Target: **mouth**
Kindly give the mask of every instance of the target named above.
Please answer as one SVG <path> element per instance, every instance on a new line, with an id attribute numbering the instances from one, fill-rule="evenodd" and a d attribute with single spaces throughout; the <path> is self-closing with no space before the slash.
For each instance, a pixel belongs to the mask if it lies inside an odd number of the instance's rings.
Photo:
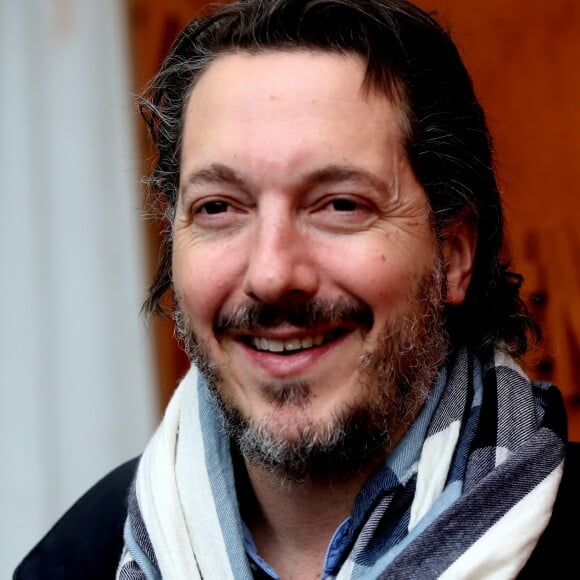
<path id="1" fill-rule="evenodd" d="M 240 337 L 241 341 L 256 351 L 265 352 L 270 352 L 278 354 L 292 354 L 322 346 L 339 338 L 349 331 L 345 329 L 336 329 L 328 332 L 305 336 L 288 338 L 284 339 L 268 338 L 261 336 L 252 336 Z"/>

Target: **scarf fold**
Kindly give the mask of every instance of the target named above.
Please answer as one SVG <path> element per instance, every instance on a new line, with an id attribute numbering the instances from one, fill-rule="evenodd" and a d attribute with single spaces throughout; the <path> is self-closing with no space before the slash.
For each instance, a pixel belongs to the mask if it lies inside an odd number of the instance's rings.
<path id="1" fill-rule="evenodd" d="M 383 493 L 370 507 L 355 534 L 349 551 L 328 578 L 423 578 L 514 578 L 524 565 L 549 521 L 562 473 L 566 436 L 566 416 L 559 391 L 551 384 L 529 381 L 514 361 L 498 349 L 491 360 L 485 362 L 462 350 L 443 371 L 445 382 L 415 453 L 400 447 L 411 446 L 404 438 L 393 455 L 410 454 L 409 465 L 398 486 Z M 224 435 L 221 418 L 208 396 L 206 385 L 193 367 L 176 389 L 162 421 L 143 454 L 129 498 L 129 509 L 124 533 L 125 544 L 117 572 L 117 580 L 169 579 L 251 579 L 252 574 L 245 550 L 228 438 Z"/>

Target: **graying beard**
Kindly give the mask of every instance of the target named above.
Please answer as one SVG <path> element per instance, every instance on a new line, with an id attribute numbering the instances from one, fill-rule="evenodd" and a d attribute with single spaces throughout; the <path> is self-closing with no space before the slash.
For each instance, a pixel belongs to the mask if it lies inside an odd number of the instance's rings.
<path id="1" fill-rule="evenodd" d="M 262 392 L 266 400 L 274 406 L 279 408 L 288 405 L 299 407 L 303 406 L 307 403 L 311 393 L 310 385 L 305 381 L 293 381 L 281 385 L 277 383 L 267 384 L 263 385 Z"/>
<path id="2" fill-rule="evenodd" d="M 361 358 L 361 374 L 368 378 L 364 387 L 370 392 L 378 390 L 378 400 L 353 407 L 347 407 L 335 414 L 330 423 L 324 426 L 313 424 L 304 426 L 298 436 L 288 440 L 271 432 L 267 417 L 260 425 L 244 417 L 219 391 L 222 380 L 217 366 L 190 330 L 180 310 L 175 311 L 176 333 L 187 353 L 207 382 L 211 399 L 220 411 L 225 431 L 249 462 L 257 464 L 284 482 L 300 482 L 313 479 L 333 479 L 357 471 L 379 453 L 390 448 L 393 429 L 409 426 L 427 397 L 438 368 L 443 364 L 448 351 L 448 338 L 443 319 L 443 297 L 446 293 L 444 268 L 440 261 L 433 272 L 424 276 L 414 295 L 416 308 L 400 322 L 398 327 L 385 330 L 376 349 Z M 309 393 L 309 385 L 302 383 L 290 383 L 265 390 L 274 405 L 303 405 Z M 374 390 L 368 379 L 386 387 Z"/>
<path id="3" fill-rule="evenodd" d="M 208 384 L 215 385 L 221 384 L 222 379 L 216 364 L 210 356 L 202 346 L 195 333 L 189 330 L 189 326 L 181 310 L 177 307 L 173 312 L 172 316 L 175 323 L 175 336 L 180 346 L 184 350 L 190 361 L 194 363 L 198 371 L 205 379 Z"/>
<path id="4" fill-rule="evenodd" d="M 233 443 L 248 462 L 258 466 L 275 477 L 282 486 L 316 480 L 335 480 L 358 471 L 382 450 L 389 446 L 391 436 L 385 426 L 389 424 L 390 418 L 384 410 L 372 405 L 363 405 L 356 407 L 345 406 L 340 414 L 335 413 L 328 423 L 322 426 L 313 422 L 302 427 L 298 435 L 288 440 L 271 432 L 268 417 L 257 423 L 244 417 L 234 408 L 220 398 L 218 405 L 224 419 L 224 426 Z M 218 394 L 214 390 L 214 397 Z"/>

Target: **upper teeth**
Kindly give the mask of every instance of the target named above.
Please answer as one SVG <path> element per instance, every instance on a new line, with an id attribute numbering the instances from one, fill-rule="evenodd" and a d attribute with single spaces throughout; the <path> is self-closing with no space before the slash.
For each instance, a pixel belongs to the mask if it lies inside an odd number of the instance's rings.
<path id="1" fill-rule="evenodd" d="M 263 337 L 253 337 L 252 340 L 253 345 L 259 350 L 274 352 L 294 351 L 320 345 L 324 342 L 324 334 L 320 334 L 313 337 L 311 336 L 303 338 L 295 338 L 283 340 L 262 338 Z"/>

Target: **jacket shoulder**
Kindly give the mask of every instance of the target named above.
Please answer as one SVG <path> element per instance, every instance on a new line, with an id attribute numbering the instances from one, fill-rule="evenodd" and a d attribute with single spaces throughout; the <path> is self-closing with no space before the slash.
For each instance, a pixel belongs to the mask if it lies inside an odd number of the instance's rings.
<path id="1" fill-rule="evenodd" d="M 577 571 L 578 529 L 580 518 L 580 442 L 568 443 L 563 475 L 552 515 L 548 525 L 526 565 L 518 577 L 521 580 L 545 577 L 560 578 L 577 578 Z"/>
<path id="2" fill-rule="evenodd" d="M 114 577 L 123 545 L 123 527 L 127 512 L 127 503 L 128 491 L 134 476 L 139 458 L 135 458 L 116 468 L 98 482 L 75 503 L 28 554 L 14 572 L 13 580 L 44 580 L 101 579 Z"/>

